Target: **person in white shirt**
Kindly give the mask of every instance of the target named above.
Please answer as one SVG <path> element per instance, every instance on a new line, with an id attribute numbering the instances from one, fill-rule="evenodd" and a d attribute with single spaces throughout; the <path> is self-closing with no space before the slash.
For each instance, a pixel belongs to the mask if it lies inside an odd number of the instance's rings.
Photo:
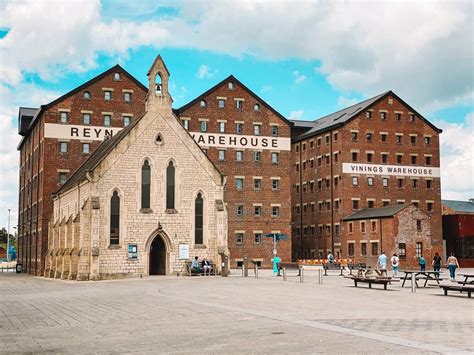
<path id="1" fill-rule="evenodd" d="M 392 270 L 392 276 L 394 277 L 398 277 L 399 259 L 397 253 L 396 254 L 395 252 L 391 258 Z"/>
<path id="2" fill-rule="evenodd" d="M 378 266 L 380 270 L 386 270 L 387 259 L 387 255 L 386 257 L 385 252 L 381 252 L 383 253 L 378 257 L 377 266 Z"/>

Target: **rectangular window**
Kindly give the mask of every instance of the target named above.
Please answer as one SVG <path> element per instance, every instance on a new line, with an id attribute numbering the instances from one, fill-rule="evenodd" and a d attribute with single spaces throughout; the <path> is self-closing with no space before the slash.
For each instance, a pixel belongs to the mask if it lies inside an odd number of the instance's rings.
<path id="1" fill-rule="evenodd" d="M 372 118 L 372 112 L 370 111 L 366 111 L 366 118 Z"/>
<path id="2" fill-rule="evenodd" d="M 386 141 L 387 143 L 387 134 L 383 133 L 381 135 L 381 141 L 385 143 Z"/>
<path id="3" fill-rule="evenodd" d="M 363 242 L 361 244 L 361 256 L 367 256 L 367 243 Z"/>
<path id="4" fill-rule="evenodd" d="M 410 136 L 410 143 L 413 145 L 417 144 L 416 143 L 416 138 L 418 137 L 414 136 Z"/>
<path id="5" fill-rule="evenodd" d="M 351 132 L 351 137 L 352 141 L 357 141 L 358 139 L 358 133 L 356 132 Z"/>
<path id="6" fill-rule="evenodd" d="M 242 134 L 243 132 L 243 123 L 236 123 L 236 133 L 238 134 Z"/>
<path id="7" fill-rule="evenodd" d="M 131 117 L 129 116 L 123 116 L 123 126 L 126 127 L 130 125 L 131 121 Z"/>
<path id="8" fill-rule="evenodd" d="M 409 117 L 410 122 L 415 122 L 415 114 L 411 113 L 410 112 Z"/>
<path id="9" fill-rule="evenodd" d="M 236 205 L 236 216 L 239 216 L 240 217 L 244 215 L 244 206 L 242 205 Z"/>
<path id="10" fill-rule="evenodd" d="M 354 186 L 358 186 L 358 178 L 357 176 L 353 176 L 352 179 L 352 185 Z"/>
<path id="11" fill-rule="evenodd" d="M 279 154 L 275 152 L 272 152 L 271 154 L 271 158 L 272 164 L 278 164 L 279 162 Z"/>
<path id="12" fill-rule="evenodd" d="M 366 136 L 367 142 L 372 142 L 372 140 L 373 134 L 369 132 L 365 134 L 367 135 Z"/>
<path id="13" fill-rule="evenodd" d="M 280 188 L 280 180 L 274 179 L 272 179 L 272 190 L 279 190 Z"/>
<path id="14" fill-rule="evenodd" d="M 373 256 L 377 256 L 378 254 L 378 242 L 373 242 L 375 243 L 371 243 L 371 255 Z"/>
<path id="15" fill-rule="evenodd" d="M 317 146 L 320 147 L 321 145 L 321 138 L 319 138 L 321 137 L 317 138 Z"/>
<path id="16" fill-rule="evenodd" d="M 207 132 L 207 121 L 200 121 L 200 132 Z"/>
<path id="17" fill-rule="evenodd" d="M 82 152 L 85 154 L 89 154 L 90 152 L 90 144 L 88 143 L 83 143 L 82 148 L 83 146 Z"/>
<path id="18" fill-rule="evenodd" d="M 416 220 L 416 227 L 418 232 L 420 232 L 422 229 L 422 225 L 421 220 Z"/>
<path id="19" fill-rule="evenodd" d="M 403 155 L 399 154 L 396 155 L 397 164 L 402 164 L 402 159 Z"/>
<path id="20" fill-rule="evenodd" d="M 60 111 L 60 123 L 66 124 L 68 121 L 68 112 L 66 112 L 62 111 L 61 113 Z"/>
<path id="21" fill-rule="evenodd" d="M 367 153 L 367 162 L 372 162 L 373 158 L 372 160 L 373 156 L 373 153 Z"/>
<path id="22" fill-rule="evenodd" d="M 67 153 L 68 151 L 68 143 L 66 142 L 60 142 L 60 153 Z"/>
<path id="23" fill-rule="evenodd" d="M 236 178 L 235 181 L 235 185 L 237 190 L 243 190 L 244 186 L 244 179 L 240 178 Z"/>
<path id="24" fill-rule="evenodd" d="M 359 200 L 352 200 L 352 209 L 354 210 L 358 210 L 359 208 Z"/>
<path id="25" fill-rule="evenodd" d="M 416 189 L 417 187 L 418 189 L 418 180 L 416 179 L 412 179 L 412 188 Z"/>
<path id="26" fill-rule="evenodd" d="M 88 113 L 83 113 L 83 124 L 86 125 L 90 125 L 90 121 L 91 115 Z"/>
<path id="27" fill-rule="evenodd" d="M 400 113 L 396 113 L 396 121 L 401 121 L 402 117 L 402 114 Z"/>
<path id="28" fill-rule="evenodd" d="M 132 94 L 129 92 L 125 92 L 124 95 L 124 101 L 128 103 L 130 103 L 132 99 Z"/>
<path id="29" fill-rule="evenodd" d="M 182 126 L 187 130 L 189 130 L 189 120 L 182 120 L 181 123 L 182 121 Z"/>
<path id="30" fill-rule="evenodd" d="M 388 155 L 386 154 L 382 154 L 382 163 L 386 164 L 388 161 Z"/>
<path id="31" fill-rule="evenodd" d="M 244 234 L 242 233 L 236 233 L 236 244 L 239 245 L 243 245 L 244 243 Z"/>
<path id="32" fill-rule="evenodd" d="M 278 136 L 278 126 L 272 125 L 271 128 L 271 132 L 272 136 L 276 136 L 274 137 Z"/>
<path id="33" fill-rule="evenodd" d="M 104 91 L 104 100 L 106 101 L 110 101 L 112 97 L 112 92 L 110 91 Z"/>
<path id="34" fill-rule="evenodd" d="M 349 243 L 348 244 L 348 256 L 354 256 L 355 254 L 355 243 L 351 242 Z"/>
<path id="35" fill-rule="evenodd" d="M 396 138 L 396 143 L 398 144 L 402 144 L 402 135 L 398 135 L 397 133 Z"/>
<path id="36" fill-rule="evenodd" d="M 387 113 L 385 112 L 380 112 L 380 118 L 383 120 L 385 120 L 387 116 Z"/>
<path id="37" fill-rule="evenodd" d="M 68 174 L 64 172 L 60 172 L 58 178 L 60 186 L 61 185 L 62 185 L 66 182 L 68 178 Z"/>
<path id="38" fill-rule="evenodd" d="M 254 244 L 261 244 L 262 236 L 262 234 L 260 233 L 255 233 L 254 236 Z"/>
<path id="39" fill-rule="evenodd" d="M 397 187 L 399 188 L 403 188 L 403 179 L 401 178 L 397 178 Z"/>
<path id="40" fill-rule="evenodd" d="M 226 123 L 224 122 L 218 122 L 218 125 L 219 133 L 225 133 L 225 129 Z"/>
<path id="41" fill-rule="evenodd" d="M 280 207 L 278 206 L 272 206 L 272 217 L 276 217 L 280 216 Z"/>
<path id="42" fill-rule="evenodd" d="M 425 165 L 430 166 L 431 164 L 431 158 L 430 156 L 426 156 L 425 159 Z"/>
<path id="43" fill-rule="evenodd" d="M 389 201 L 385 200 L 383 200 L 382 203 L 383 207 L 385 207 L 389 205 Z"/>
<path id="44" fill-rule="evenodd" d="M 432 212 L 433 210 L 433 202 L 427 202 L 427 211 Z"/>
<path id="45" fill-rule="evenodd" d="M 242 162 L 243 160 L 243 151 L 236 151 L 236 161 L 238 162 Z"/>
<path id="46" fill-rule="evenodd" d="M 254 189 L 257 190 L 261 190 L 262 188 L 262 179 L 258 178 L 259 179 L 254 179 Z"/>
<path id="47" fill-rule="evenodd" d="M 425 136 L 424 139 L 424 144 L 426 145 L 430 145 L 431 139 L 429 136 Z"/>
<path id="48" fill-rule="evenodd" d="M 236 109 L 241 110 L 243 109 L 243 101 L 241 100 L 235 100 L 236 105 Z"/>
<path id="49" fill-rule="evenodd" d="M 388 183 L 389 179 L 384 177 L 383 179 L 382 177 L 382 186 L 384 187 L 388 187 Z"/>
<path id="50" fill-rule="evenodd" d="M 224 161 L 225 159 L 225 150 L 218 150 L 218 160 L 220 161 Z"/>
<path id="51" fill-rule="evenodd" d="M 221 109 L 225 107 L 225 100 L 223 99 L 219 99 L 218 102 L 218 107 L 221 108 Z"/>
<path id="52" fill-rule="evenodd" d="M 398 254 L 400 259 L 406 259 L 406 244 L 404 243 L 399 243 L 398 246 Z"/>
<path id="53" fill-rule="evenodd" d="M 357 162 L 358 157 L 358 153 L 356 152 L 352 152 L 352 160 L 353 162 Z"/>
<path id="54" fill-rule="evenodd" d="M 103 116 L 104 122 L 104 126 L 108 127 L 111 126 L 111 116 L 109 115 L 105 115 Z"/>
<path id="55" fill-rule="evenodd" d="M 253 125 L 253 131 L 254 135 L 261 135 L 261 125 L 255 125 L 257 124 Z"/>
<path id="56" fill-rule="evenodd" d="M 376 232 L 376 221 L 371 221 L 371 230 L 372 232 Z"/>
<path id="57" fill-rule="evenodd" d="M 417 242 L 416 245 L 416 257 L 419 258 L 422 256 L 423 252 L 423 246 L 422 242 Z"/>
<path id="58" fill-rule="evenodd" d="M 260 206 L 254 206 L 254 216 L 259 217 L 262 215 L 262 207 Z"/>
<path id="59" fill-rule="evenodd" d="M 426 188 L 428 189 L 432 189 L 432 180 L 426 180 Z"/>
<path id="60" fill-rule="evenodd" d="M 360 222 L 360 225 L 361 233 L 365 233 L 366 231 L 366 227 L 365 222 Z"/>
<path id="61" fill-rule="evenodd" d="M 417 161 L 417 156 L 413 155 L 411 157 L 411 163 L 412 165 L 416 165 Z"/>
<path id="62" fill-rule="evenodd" d="M 366 201 L 368 202 L 368 208 L 374 208 L 375 206 L 375 202 L 372 200 L 371 200 Z"/>
<path id="63" fill-rule="evenodd" d="M 353 233 L 353 223 L 351 222 L 348 223 L 349 233 Z"/>

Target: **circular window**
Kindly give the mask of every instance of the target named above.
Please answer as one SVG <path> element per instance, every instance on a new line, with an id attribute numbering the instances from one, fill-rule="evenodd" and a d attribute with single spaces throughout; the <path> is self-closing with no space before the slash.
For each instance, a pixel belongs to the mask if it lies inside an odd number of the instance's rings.
<path id="1" fill-rule="evenodd" d="M 155 143 L 159 145 L 163 144 L 164 142 L 163 137 L 161 133 L 158 133 L 155 138 Z"/>
<path id="2" fill-rule="evenodd" d="M 260 111 L 260 105 L 259 104 L 255 104 L 254 107 L 254 111 Z"/>
<path id="3" fill-rule="evenodd" d="M 91 99 L 91 93 L 89 91 L 85 91 L 83 94 L 83 98 L 86 99 Z"/>
<path id="4" fill-rule="evenodd" d="M 201 100 L 200 103 L 200 107 L 203 108 L 207 107 L 207 102 L 205 100 Z"/>

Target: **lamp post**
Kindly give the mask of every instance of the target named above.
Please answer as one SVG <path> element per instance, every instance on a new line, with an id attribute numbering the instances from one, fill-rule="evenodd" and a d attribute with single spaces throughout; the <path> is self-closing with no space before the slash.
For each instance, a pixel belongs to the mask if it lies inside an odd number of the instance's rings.
<path id="1" fill-rule="evenodd" d="M 11 261 L 10 260 L 9 252 L 10 248 L 10 217 L 11 209 L 8 209 L 8 222 L 7 239 L 7 254 L 6 252 L 7 258 L 7 262 Z"/>

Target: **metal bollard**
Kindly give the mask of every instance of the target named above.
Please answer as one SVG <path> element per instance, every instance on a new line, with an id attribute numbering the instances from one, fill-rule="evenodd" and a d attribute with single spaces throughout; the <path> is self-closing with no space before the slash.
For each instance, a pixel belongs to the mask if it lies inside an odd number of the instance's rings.
<path id="1" fill-rule="evenodd" d="M 255 264 L 254 272 L 255 278 L 258 278 L 258 266 L 259 265 Z"/>
<path id="2" fill-rule="evenodd" d="M 411 279 L 411 290 L 412 292 L 416 292 L 416 278 L 415 274 L 412 274 Z"/>
<path id="3" fill-rule="evenodd" d="M 321 284 L 323 283 L 323 273 L 321 269 L 318 269 L 318 283 Z"/>
<path id="4" fill-rule="evenodd" d="M 246 266 L 242 265 L 242 277 L 245 277 L 245 267 Z"/>
<path id="5" fill-rule="evenodd" d="M 300 283 L 303 283 L 304 281 L 304 271 L 303 267 L 299 267 L 299 273 L 300 279 Z"/>
<path id="6" fill-rule="evenodd" d="M 287 281 L 286 268 L 283 268 L 283 281 Z"/>

